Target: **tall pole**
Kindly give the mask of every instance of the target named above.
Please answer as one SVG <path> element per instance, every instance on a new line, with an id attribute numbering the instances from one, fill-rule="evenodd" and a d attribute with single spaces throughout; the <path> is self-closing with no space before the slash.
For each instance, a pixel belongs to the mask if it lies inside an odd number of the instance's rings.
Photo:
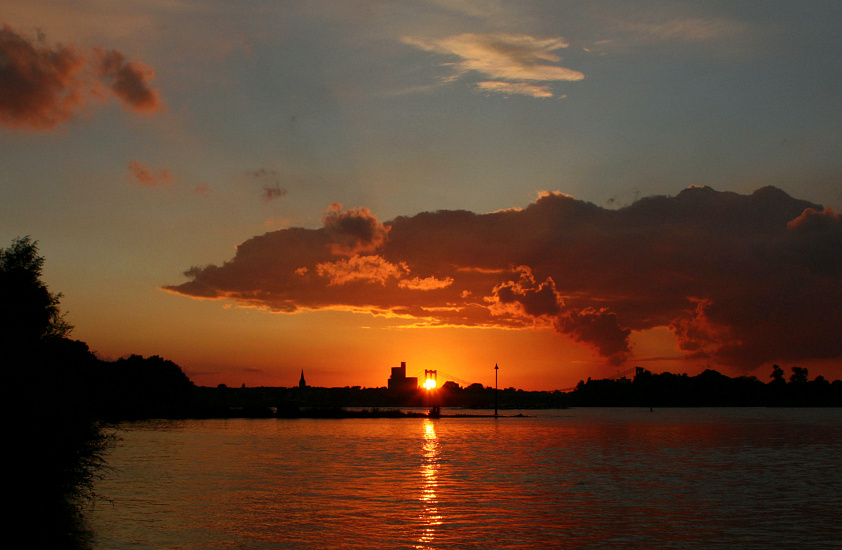
<path id="1" fill-rule="evenodd" d="M 494 393 L 495 411 L 494 413 L 495 419 L 498 415 L 497 397 L 498 391 L 498 382 L 497 378 L 499 368 L 497 364 L 495 364 L 495 395 Z"/>

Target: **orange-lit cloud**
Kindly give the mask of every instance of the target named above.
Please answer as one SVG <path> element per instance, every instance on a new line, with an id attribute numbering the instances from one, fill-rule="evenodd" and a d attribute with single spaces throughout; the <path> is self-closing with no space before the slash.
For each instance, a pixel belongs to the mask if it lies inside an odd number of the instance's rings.
<path id="1" fill-rule="evenodd" d="M 553 93 L 548 85 L 539 85 L 522 82 L 481 81 L 477 83 L 477 87 L 484 91 L 506 95 L 525 95 L 537 98 L 549 98 L 553 97 Z"/>
<path id="2" fill-rule="evenodd" d="M 139 112 L 154 112 L 160 108 L 160 99 L 156 91 L 150 85 L 150 81 L 154 76 L 154 69 L 138 62 L 126 61 L 125 56 L 117 50 L 106 51 L 95 47 L 96 67 L 99 77 L 107 84 L 109 88 L 129 109 Z"/>
<path id="3" fill-rule="evenodd" d="M 58 46 L 51 48 L 46 45 L 42 35 L 34 42 L 22 37 L 8 26 L 4 26 L 0 33 L 0 120 L 5 125 L 13 127 L 29 127 L 35 129 L 46 129 L 69 120 L 82 103 L 84 87 L 78 77 L 85 60 L 71 47 Z"/>
<path id="4" fill-rule="evenodd" d="M 59 45 L 50 46 L 42 34 L 34 40 L 27 39 L 6 25 L 0 32 L 0 123 L 8 127 L 47 130 L 69 121 L 81 111 L 90 99 L 99 95 L 102 84 L 132 110 L 140 112 L 151 112 L 160 108 L 160 100 L 156 91 L 150 87 L 149 81 L 153 74 L 151 69 L 137 62 L 127 62 L 122 53 L 115 50 L 104 52 L 98 48 L 94 49 L 93 62 L 72 47 Z"/>
<path id="5" fill-rule="evenodd" d="M 172 181 L 172 177 L 170 173 L 165 167 L 157 170 L 152 169 L 145 163 L 133 160 L 128 163 L 127 169 L 129 172 L 132 182 L 138 185 L 146 187 L 157 187 L 170 185 Z"/>
<path id="6" fill-rule="evenodd" d="M 191 280 L 165 289 L 196 298 L 223 299 L 280 312 L 326 309 L 353 310 L 415 318 L 419 324 L 515 328 L 550 327 L 590 347 L 613 364 L 634 356 L 629 341 L 631 332 L 669 326 L 687 357 L 709 357 L 711 361 L 750 369 L 769 361 L 842 357 L 838 327 L 842 325 L 842 221 L 839 216 L 808 202 L 799 200 L 769 186 L 747 196 L 705 188 L 689 188 L 675 197 L 650 197 L 613 211 L 558 193 L 544 193 L 529 207 L 482 214 L 460 211 L 426 212 L 381 223 L 366 209 L 343 210 L 332 204 L 320 229 L 289 228 L 254 237 L 240 245 L 234 258 L 221 266 L 193 267 L 184 274 Z"/>
<path id="7" fill-rule="evenodd" d="M 454 280 L 450 277 L 440 279 L 431 276 L 423 278 L 419 277 L 415 277 L 411 279 L 402 279 L 398 282 L 398 286 L 402 288 L 418 290 L 429 290 L 445 288 L 453 284 Z"/>
<path id="8" fill-rule="evenodd" d="M 391 278 L 400 279 L 407 270 L 404 264 L 397 265 L 389 262 L 376 255 L 355 255 L 348 258 L 342 258 L 334 262 L 325 262 L 317 265 L 317 273 L 328 279 L 328 285 L 340 285 L 355 281 L 374 282 L 385 286 L 386 282 Z"/>

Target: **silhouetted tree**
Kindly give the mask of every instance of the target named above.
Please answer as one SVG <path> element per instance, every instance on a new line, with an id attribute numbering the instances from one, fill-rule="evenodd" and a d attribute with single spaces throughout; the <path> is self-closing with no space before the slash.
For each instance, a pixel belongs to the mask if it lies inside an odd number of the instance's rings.
<path id="1" fill-rule="evenodd" d="M 44 259 L 38 255 L 37 243 L 32 241 L 29 236 L 15 239 L 10 247 L 0 251 L 0 302 L 4 306 L 0 310 L 0 337 L 6 354 L 10 351 L 20 352 L 31 347 L 35 343 L 46 339 L 65 337 L 71 332 L 72 328 L 64 319 L 59 307 L 61 294 L 52 294 L 41 280 Z"/>
<path id="2" fill-rule="evenodd" d="M 460 385 L 453 381 L 446 381 L 438 390 L 440 406 L 457 406 L 461 404 L 462 400 L 462 389 Z"/>
<path id="3" fill-rule="evenodd" d="M 808 369 L 796 366 L 792 367 L 792 374 L 790 377 L 790 382 L 794 384 L 805 384 L 808 380 Z"/>
<path id="4" fill-rule="evenodd" d="M 188 415 L 193 404 L 193 391 L 195 387 L 179 366 L 171 361 L 155 356 L 145 358 L 138 355 L 132 355 L 127 358 L 122 358 L 112 363 L 103 362 L 99 378 L 101 411 L 106 417 L 117 420 L 148 418 L 176 418 Z"/>
<path id="5" fill-rule="evenodd" d="M 784 375 L 785 376 L 783 369 L 778 365 L 773 365 L 773 371 L 770 376 L 773 383 L 785 383 Z"/>
<path id="6" fill-rule="evenodd" d="M 8 498 L 21 517 L 14 515 L 10 524 L 37 538 L 27 542 L 36 547 L 65 547 L 71 542 L 65 539 L 68 532 L 79 531 L 78 503 L 93 496 L 93 486 L 104 465 L 104 455 L 114 435 L 92 416 L 90 387 L 97 360 L 84 343 L 67 339 L 73 327 L 64 319 L 59 306 L 61 294 L 53 294 L 41 280 L 44 259 L 38 254 L 37 243 L 25 237 L 15 239 L 10 247 L 0 250 L 0 359 L 7 391 L 3 401 L 7 418 L 13 418 L 4 443 L 4 456 L 7 460 Z"/>

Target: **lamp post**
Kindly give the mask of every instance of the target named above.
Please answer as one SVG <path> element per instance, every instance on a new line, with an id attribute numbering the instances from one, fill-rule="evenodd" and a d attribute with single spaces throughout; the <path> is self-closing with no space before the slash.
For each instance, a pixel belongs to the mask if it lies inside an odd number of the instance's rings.
<path id="1" fill-rule="evenodd" d="M 497 377 L 499 368 L 497 364 L 495 364 L 495 392 L 494 396 L 495 410 L 494 414 L 495 418 L 498 416 L 497 397 L 498 391 L 498 384 Z"/>

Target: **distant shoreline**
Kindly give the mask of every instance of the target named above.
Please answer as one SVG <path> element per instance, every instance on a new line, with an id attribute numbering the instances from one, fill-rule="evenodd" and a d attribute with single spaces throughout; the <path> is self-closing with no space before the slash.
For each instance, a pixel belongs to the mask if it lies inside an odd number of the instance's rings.
<path id="1" fill-rule="evenodd" d="M 466 413 L 444 413 L 432 414 L 428 411 L 409 411 L 392 408 L 381 409 L 376 407 L 372 408 L 350 409 L 331 407 L 323 407 L 304 408 L 297 410 L 277 410 L 273 407 L 260 410 L 253 410 L 233 408 L 228 412 L 232 413 L 226 418 L 266 418 L 289 419 L 335 419 L 398 418 L 523 418 L 528 416 L 521 413 L 511 415 L 490 413 L 486 414 Z"/>

